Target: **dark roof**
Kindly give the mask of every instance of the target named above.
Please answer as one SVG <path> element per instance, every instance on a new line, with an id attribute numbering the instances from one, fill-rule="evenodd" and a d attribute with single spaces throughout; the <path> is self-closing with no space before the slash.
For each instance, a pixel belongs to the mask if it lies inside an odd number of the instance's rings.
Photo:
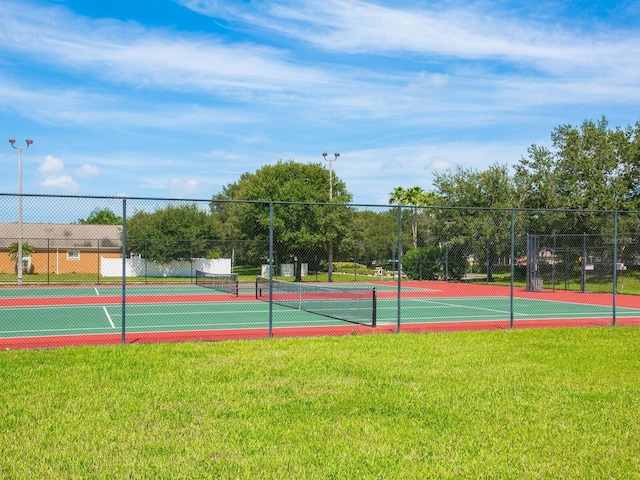
<path id="1" fill-rule="evenodd" d="M 22 240 L 36 249 L 58 248 L 99 249 L 121 249 L 121 227 L 116 225 L 70 224 L 42 223 L 22 223 Z M 6 249 L 10 245 L 16 242 L 20 236 L 20 227 L 18 221 L 8 223 L 0 223 L 0 249 Z"/>

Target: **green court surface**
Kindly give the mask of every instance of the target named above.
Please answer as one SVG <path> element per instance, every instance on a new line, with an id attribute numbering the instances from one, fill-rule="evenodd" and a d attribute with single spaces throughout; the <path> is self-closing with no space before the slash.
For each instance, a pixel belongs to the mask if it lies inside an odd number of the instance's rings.
<path id="1" fill-rule="evenodd" d="M 114 286 L 90 287 L 36 288 L 22 289 L 0 289 L 0 298 L 5 301 L 0 308 L 0 338 L 118 334 L 122 331 L 123 309 L 121 302 L 101 303 L 101 297 L 118 296 L 122 290 Z M 249 294 L 238 297 L 189 285 L 183 286 L 155 286 L 148 288 L 142 286 L 129 288 L 127 294 L 133 297 L 140 294 L 142 300 L 138 303 L 128 303 L 124 306 L 126 333 L 206 331 L 235 331 L 269 328 L 269 303 L 256 300 Z M 426 290 L 424 296 L 401 299 L 401 325 L 420 324 L 510 321 L 512 300 L 508 297 L 434 298 Z M 513 318 L 514 322 L 525 321 L 588 319 L 604 319 L 612 317 L 612 306 L 607 306 L 523 298 L 513 298 Z M 290 308 L 273 305 L 272 328 L 304 329 L 314 327 L 329 327 L 344 326 L 346 322 Z M 398 304 L 396 298 L 377 298 L 377 327 L 394 326 L 398 321 Z M 615 314 L 620 318 L 640 318 L 640 309 L 618 307 Z M 20 305 L 20 293 L 31 299 L 51 300 L 52 304 Z M 92 298 L 92 304 L 74 304 L 77 298 Z M 16 299 L 16 305 L 6 305 L 7 299 Z M 213 301 L 201 300 L 203 292 Z M 343 300 L 347 309 L 349 300 Z"/>
<path id="2" fill-rule="evenodd" d="M 439 322 L 476 322 L 500 320 L 511 320 L 511 299 L 507 297 L 472 297 L 470 298 L 419 298 L 403 299 L 401 305 L 402 321 L 406 323 Z M 612 316 L 612 307 L 608 306 L 526 298 L 513 298 L 514 320 L 544 320 L 549 319 L 568 320 L 572 319 L 605 318 Z M 616 315 L 622 317 L 640 317 L 640 309 L 617 307 Z"/>

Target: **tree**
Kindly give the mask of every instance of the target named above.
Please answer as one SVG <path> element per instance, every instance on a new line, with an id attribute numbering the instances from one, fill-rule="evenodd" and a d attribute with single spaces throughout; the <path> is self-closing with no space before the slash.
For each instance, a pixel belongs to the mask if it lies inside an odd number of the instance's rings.
<path id="1" fill-rule="evenodd" d="M 407 204 L 407 198 L 406 191 L 403 187 L 399 186 L 394 188 L 394 189 L 389 195 L 389 204 L 399 205 L 399 206 Z"/>
<path id="2" fill-rule="evenodd" d="M 269 226 L 269 202 L 275 202 L 273 220 L 276 253 L 280 259 L 287 258 L 296 263 L 295 279 L 301 281 L 301 263 L 313 259 L 312 251 L 321 249 L 328 253 L 331 244 L 339 247 L 352 227 L 353 211 L 344 205 L 352 200 L 343 181 L 333 175 L 333 205 L 326 205 L 329 200 L 329 174 L 322 164 L 302 164 L 291 160 L 284 162 L 280 160 L 274 165 L 266 165 L 252 174 L 246 173 L 241 176 L 240 180 L 225 187 L 222 193 L 212 198 L 211 207 L 226 223 L 225 230 L 246 239 L 254 239 L 254 246 L 261 257 L 266 257 L 268 252 Z M 244 200 L 237 203 L 226 203 L 230 200 Z"/>
<path id="3" fill-rule="evenodd" d="M 422 206 L 425 198 L 425 192 L 420 186 L 409 187 L 405 192 L 406 201 L 410 208 L 411 227 L 413 243 L 413 249 L 417 248 L 418 236 L 418 219 L 420 211 L 420 206 Z"/>
<path id="4" fill-rule="evenodd" d="M 172 260 L 185 259 L 197 257 L 209 257 L 215 254 L 215 247 L 212 242 L 217 238 L 214 218 L 207 212 L 200 209 L 194 204 L 186 204 L 176 206 L 170 205 L 154 212 L 138 211 L 127 220 L 127 232 L 129 253 L 133 252 L 138 253 L 151 260 L 162 263 L 166 263 Z"/>
<path id="5" fill-rule="evenodd" d="M 441 253 L 440 249 L 436 247 L 431 248 L 415 248 L 409 251 L 403 256 L 402 265 L 403 270 L 411 280 L 436 280 L 442 272 L 440 259 Z"/>
<path id="6" fill-rule="evenodd" d="M 436 205 L 440 199 L 435 193 L 429 192 L 425 192 L 420 186 L 414 186 L 407 189 L 400 187 L 396 187 L 389 195 L 389 204 L 394 204 L 400 206 L 408 205 L 412 236 L 413 248 L 418 248 L 418 233 L 419 219 L 424 210 L 423 206 Z"/>
<path id="7" fill-rule="evenodd" d="M 397 219 L 397 211 L 394 209 L 388 209 L 382 212 L 366 211 L 368 210 L 355 212 L 354 225 L 349 234 L 353 242 L 359 246 L 358 251 L 359 251 L 358 260 L 369 264 L 386 265 L 387 260 L 391 259 L 394 255 L 398 242 L 397 235 L 398 230 Z"/>
<path id="8" fill-rule="evenodd" d="M 465 248 L 487 267 L 487 279 L 491 282 L 493 260 L 508 247 L 506 240 L 510 235 L 510 215 L 508 211 L 496 210 L 502 208 L 514 208 L 515 192 L 513 180 L 506 166 L 492 165 L 486 171 L 481 171 L 459 167 L 455 170 L 435 175 L 434 184 L 437 194 L 442 200 L 444 205 L 454 207 L 465 207 L 461 209 L 447 210 L 441 213 L 446 217 L 435 222 L 442 242 L 448 242 L 461 248 Z"/>
<path id="9" fill-rule="evenodd" d="M 552 149 L 533 145 L 528 149 L 528 158 L 522 158 L 516 166 L 515 180 L 518 196 L 522 201 L 522 206 L 530 208 L 586 210 L 637 210 L 640 205 L 640 121 L 633 127 L 610 129 L 604 116 L 597 122 L 585 120 L 579 128 L 568 125 L 562 125 L 555 128 L 551 135 Z M 557 212 L 543 220 L 545 229 L 550 232 L 567 231 L 598 233 L 604 228 L 610 229 L 610 216 L 590 213 L 566 212 Z M 539 220 L 531 219 L 532 223 L 541 225 Z"/>
<path id="10" fill-rule="evenodd" d="M 114 212 L 109 209 L 101 209 L 95 208 L 86 219 L 79 219 L 77 223 L 84 224 L 90 224 L 113 225 L 122 225 L 122 217 L 117 216 Z"/>
<path id="11" fill-rule="evenodd" d="M 18 259 L 18 254 L 19 246 L 18 242 L 13 242 L 15 243 L 10 244 L 8 248 L 8 253 L 11 260 L 13 262 L 16 264 L 16 270 L 17 272 L 20 264 L 21 264 L 21 260 Z M 27 257 L 31 255 L 34 251 L 34 249 L 31 245 L 27 243 L 22 243 L 22 256 Z"/>
<path id="12" fill-rule="evenodd" d="M 427 246 L 427 247 L 435 245 L 434 238 L 432 238 L 432 232 L 434 228 L 434 224 L 437 220 L 434 214 L 435 210 L 433 207 L 440 206 L 444 204 L 443 200 L 440 196 L 433 192 L 424 192 L 421 199 L 421 204 L 423 208 L 421 210 L 421 215 L 424 221 L 424 226 L 423 230 L 424 232 L 423 239 L 421 244 Z M 418 232 L 416 228 L 416 237 Z"/>
<path id="13" fill-rule="evenodd" d="M 486 208 L 514 208 L 515 193 L 513 181 L 506 166 L 494 164 L 484 171 L 469 169 L 458 166 L 455 171 L 448 171 L 442 174 L 436 173 L 434 180 L 437 195 L 441 198 L 445 205 L 459 207 Z"/>

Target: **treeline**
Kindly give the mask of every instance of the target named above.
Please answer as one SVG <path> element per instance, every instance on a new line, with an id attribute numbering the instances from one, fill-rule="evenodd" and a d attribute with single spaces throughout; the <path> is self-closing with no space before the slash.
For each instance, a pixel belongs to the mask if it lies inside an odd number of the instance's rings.
<path id="1" fill-rule="evenodd" d="M 526 253 L 526 236 L 530 234 L 552 237 L 556 248 L 579 249 L 575 244 L 581 235 L 584 242 L 599 245 L 599 258 L 611 255 L 611 238 L 615 229 L 619 233 L 622 253 L 627 245 L 636 243 L 640 225 L 640 122 L 625 128 L 610 129 L 604 116 L 598 122 L 584 121 L 581 126 L 562 125 L 554 129 L 551 135 L 551 147 L 532 145 L 511 171 L 506 165 L 493 165 L 483 171 L 461 167 L 434 176 L 432 192 L 425 192 L 419 187 L 397 188 L 390 193 L 390 203 L 407 206 L 409 212 L 406 220 L 411 226 L 413 248 L 425 248 L 421 258 L 438 256 L 432 249 L 438 244 L 458 245 L 486 269 L 489 279 L 493 260 L 508 257 L 510 245 L 504 241 L 510 237 L 511 209 L 518 209 L 514 216 L 517 257 Z M 619 211 L 615 217 L 610 211 Z"/>
<path id="2" fill-rule="evenodd" d="M 326 270 L 331 259 L 384 266 L 402 250 L 406 271 L 420 270 L 420 275 L 459 278 L 465 273 L 469 261 L 476 261 L 492 271 L 490 265 L 510 256 L 511 221 L 515 220 L 516 254 L 521 256 L 526 250 L 527 234 L 562 235 L 610 235 L 614 228 L 631 235 L 640 231 L 640 122 L 628 127 L 610 129 L 605 117 L 596 122 L 586 121 L 578 127 L 563 125 L 552 130 L 550 147 L 532 145 L 513 168 L 496 164 L 484 170 L 461 167 L 436 175 L 430 192 L 419 186 L 398 187 L 389 193 L 389 207 L 361 208 L 350 205 L 352 198 L 343 181 L 332 174 L 332 199 L 329 198 L 329 173 L 323 164 L 301 164 L 290 160 L 263 167 L 254 173 L 245 173 L 205 204 L 188 203 L 164 206 L 153 211 L 137 210 L 127 220 L 127 237 L 142 243 L 130 242 L 131 248 L 153 260 L 234 255 L 238 263 L 261 265 L 268 259 L 271 228 L 277 261 L 308 265 L 313 270 Z M 118 223 L 122 218 L 96 210 L 84 223 Z M 615 217 L 604 211 L 636 212 Z M 398 242 L 398 218 L 401 222 L 402 241 Z"/>

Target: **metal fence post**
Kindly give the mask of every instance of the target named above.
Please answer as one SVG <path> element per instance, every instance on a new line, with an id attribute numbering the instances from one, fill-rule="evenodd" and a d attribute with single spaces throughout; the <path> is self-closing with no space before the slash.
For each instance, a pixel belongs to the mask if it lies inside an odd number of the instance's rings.
<path id="1" fill-rule="evenodd" d="M 586 293 L 586 264 L 587 260 L 586 239 L 586 231 L 582 236 L 583 242 L 582 247 L 581 260 L 581 293 Z"/>
<path id="2" fill-rule="evenodd" d="M 97 283 L 99 286 L 100 282 L 101 265 L 100 254 L 100 244 L 101 240 L 97 238 Z"/>
<path id="3" fill-rule="evenodd" d="M 47 238 L 47 285 L 50 285 L 50 273 L 51 269 L 50 262 L 50 253 L 51 255 L 50 248 L 50 238 Z"/>
<path id="4" fill-rule="evenodd" d="M 122 219 L 122 286 L 122 297 L 121 301 L 122 309 L 122 325 L 121 342 L 124 346 L 126 343 L 126 254 L 127 246 L 126 221 L 127 217 L 126 212 L 126 198 L 122 198 L 123 202 L 122 208 L 123 212 Z"/>
<path id="5" fill-rule="evenodd" d="M 613 227 L 613 285 L 612 308 L 612 326 L 616 326 L 616 321 L 617 286 L 617 270 L 618 272 L 617 248 L 618 238 L 617 240 L 618 217 L 618 212 L 614 210 Z"/>
<path id="6" fill-rule="evenodd" d="M 398 242 L 397 265 L 397 330 L 398 334 L 401 330 L 401 290 L 402 252 L 402 207 L 398 205 L 398 237 L 397 242 Z"/>
<path id="7" fill-rule="evenodd" d="M 510 279 L 510 328 L 513 329 L 514 327 L 514 288 L 515 266 L 515 211 L 513 208 L 511 211 L 511 230 L 510 234 L 511 236 L 510 243 L 511 241 L 510 258 Z"/>
<path id="8" fill-rule="evenodd" d="M 273 270 L 274 251 L 273 240 L 273 226 L 274 206 L 272 201 L 269 205 L 269 266 L 268 264 L 269 272 L 269 320 L 268 337 L 271 338 L 273 337 Z"/>

